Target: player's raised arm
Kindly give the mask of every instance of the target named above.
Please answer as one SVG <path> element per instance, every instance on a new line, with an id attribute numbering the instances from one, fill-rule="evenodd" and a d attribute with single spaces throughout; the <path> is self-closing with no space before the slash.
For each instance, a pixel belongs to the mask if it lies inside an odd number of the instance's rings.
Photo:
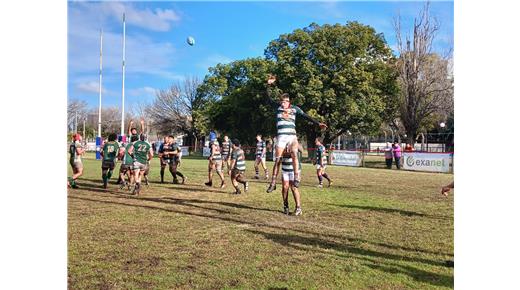
<path id="1" fill-rule="evenodd" d="M 131 131 L 133 123 L 133 120 L 131 120 L 129 121 L 128 130 L 128 135 L 130 138 L 131 134 L 132 136 Z"/>
<path id="2" fill-rule="evenodd" d="M 144 134 L 145 130 L 145 122 L 143 118 L 141 118 L 140 122 L 141 126 L 141 130 L 140 134 Z"/>
<path id="3" fill-rule="evenodd" d="M 279 104 L 276 100 L 273 100 L 273 98 L 277 99 L 276 89 L 274 88 L 274 84 L 276 80 L 276 76 L 269 74 L 267 81 L 267 85 L 266 92 L 268 97 L 267 98 L 268 105 L 274 107 L 272 108 L 276 108 L 280 105 Z"/>

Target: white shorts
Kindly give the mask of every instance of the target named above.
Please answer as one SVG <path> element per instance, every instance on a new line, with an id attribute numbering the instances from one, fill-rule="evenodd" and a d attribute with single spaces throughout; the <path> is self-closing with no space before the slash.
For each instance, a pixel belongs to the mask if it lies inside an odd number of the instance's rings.
<path id="1" fill-rule="evenodd" d="M 316 169 L 325 169 L 326 167 L 326 165 L 322 165 L 324 166 L 317 164 L 316 167 Z"/>
<path id="2" fill-rule="evenodd" d="M 282 180 L 285 181 L 292 181 L 296 180 L 294 178 L 294 172 L 290 172 L 282 171 Z"/>
<path id="3" fill-rule="evenodd" d="M 297 136 L 295 135 L 278 135 L 277 138 L 277 145 L 276 143 L 277 148 L 284 148 L 288 145 L 286 144 L 290 144 L 294 141 L 297 141 Z"/>

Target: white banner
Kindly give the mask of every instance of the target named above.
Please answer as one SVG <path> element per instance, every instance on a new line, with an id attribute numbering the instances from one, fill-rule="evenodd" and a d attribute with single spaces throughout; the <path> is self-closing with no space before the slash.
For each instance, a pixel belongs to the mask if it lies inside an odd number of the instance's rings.
<path id="1" fill-rule="evenodd" d="M 362 162 L 362 154 L 361 152 L 353 151 L 339 150 L 335 150 L 331 152 L 331 164 L 335 165 L 352 166 L 357 167 L 361 166 Z"/>
<path id="2" fill-rule="evenodd" d="M 453 155 L 450 153 L 430 153 L 408 152 L 403 152 L 403 169 L 408 170 L 420 171 L 437 172 L 444 172 L 446 173 L 450 171 L 450 164 L 452 161 Z"/>
<path id="3" fill-rule="evenodd" d="M 189 156 L 189 146 L 181 146 L 182 157 L 183 156 Z"/>
<path id="4" fill-rule="evenodd" d="M 209 157 L 210 155 L 210 148 L 208 147 L 203 147 L 203 156 L 205 157 Z"/>

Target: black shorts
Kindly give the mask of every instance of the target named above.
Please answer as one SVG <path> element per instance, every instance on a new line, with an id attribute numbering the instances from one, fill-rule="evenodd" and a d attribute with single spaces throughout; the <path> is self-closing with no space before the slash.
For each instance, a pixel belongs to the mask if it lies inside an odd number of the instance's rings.
<path id="1" fill-rule="evenodd" d="M 115 167 L 115 161 L 107 160 L 103 160 L 102 163 L 102 169 L 105 170 L 113 170 Z"/>
<path id="2" fill-rule="evenodd" d="M 131 171 L 133 169 L 133 165 L 131 164 L 121 164 L 120 170 L 123 174 L 127 172 L 127 171 Z"/>
<path id="3" fill-rule="evenodd" d="M 231 170 L 231 178 L 234 179 L 241 175 L 242 175 L 246 172 L 244 171 L 239 170 L 235 168 Z"/>

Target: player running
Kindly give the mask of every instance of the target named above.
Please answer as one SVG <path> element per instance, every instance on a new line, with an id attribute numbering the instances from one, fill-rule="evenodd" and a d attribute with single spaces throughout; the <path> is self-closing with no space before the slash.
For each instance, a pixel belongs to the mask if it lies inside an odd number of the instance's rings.
<path id="1" fill-rule="evenodd" d="M 245 180 L 244 175 L 246 169 L 245 160 L 245 156 L 244 152 L 240 147 L 240 143 L 238 139 L 233 139 L 232 142 L 231 165 L 230 176 L 231 174 L 231 180 L 232 184 L 235 189 L 235 194 L 242 194 L 238 187 L 238 183 L 243 184 L 244 188 L 244 192 L 247 192 L 249 188 L 249 183 Z"/>
<path id="2" fill-rule="evenodd" d="M 102 161 L 102 173 L 103 187 L 106 189 L 108 185 L 108 181 L 111 177 L 113 173 L 115 166 L 116 159 L 118 155 L 119 151 L 119 145 L 116 140 L 117 138 L 117 134 L 113 133 L 108 136 L 108 142 L 105 143 L 101 151 Z"/>
<path id="3" fill-rule="evenodd" d="M 81 157 L 85 151 L 82 145 L 81 146 L 82 136 L 77 133 L 72 136 L 72 142 L 69 147 L 70 158 L 69 161 L 72 168 L 73 173 L 72 177 L 69 177 L 69 183 L 72 188 L 79 188 L 76 183 L 77 178 L 79 178 L 83 173 L 83 166 Z"/>
<path id="4" fill-rule="evenodd" d="M 141 179 L 143 176 L 146 169 L 146 163 L 153 158 L 153 152 L 151 146 L 151 144 L 145 141 L 146 139 L 144 135 L 145 134 L 141 134 L 139 140 L 133 143 L 133 145 L 129 149 L 129 154 L 133 156 L 134 160 L 133 166 L 135 183 L 133 194 L 138 196 L 140 192 L 141 186 Z"/>
<path id="5" fill-rule="evenodd" d="M 208 159 L 208 182 L 205 183 L 205 185 L 210 187 L 212 186 L 213 170 L 217 170 L 216 171 L 221 180 L 221 183 L 220 188 L 224 188 L 225 186 L 225 181 L 224 176 L 222 170 L 222 157 L 219 144 L 217 140 L 215 138 L 210 144 L 210 155 Z"/>
<path id="6" fill-rule="evenodd" d="M 265 179 L 269 178 L 268 174 L 268 170 L 266 164 L 266 143 L 262 138 L 262 134 L 261 136 L 260 134 L 256 136 L 257 144 L 256 142 L 255 162 L 254 166 L 255 168 L 255 173 L 256 173 L 254 177 L 255 179 L 259 179 L 259 166 L 257 165 L 261 164 L 265 174 Z"/>
<path id="7" fill-rule="evenodd" d="M 322 142 L 320 137 L 319 137 L 315 139 L 316 151 L 316 158 L 314 164 L 316 165 L 317 175 L 319 183 L 318 187 L 321 188 L 323 187 L 323 177 L 327 179 L 328 183 L 328 187 L 330 187 L 332 183 L 331 179 L 325 171 L 327 163 L 327 154 L 326 149 L 321 142 Z"/>
<path id="8" fill-rule="evenodd" d="M 267 93 L 269 97 L 268 99 L 271 105 L 277 106 L 277 142 L 275 152 L 275 166 L 274 164 L 271 183 L 266 191 L 271 192 L 276 189 L 276 180 L 281 162 L 280 162 L 283 151 L 289 145 L 289 150 L 291 154 L 294 168 L 298 168 L 298 162 L 296 154 L 298 150 L 298 142 L 296 134 L 296 127 L 295 123 L 296 119 L 296 114 L 317 125 L 322 129 L 327 128 L 326 124 L 320 122 L 314 119 L 305 113 L 298 107 L 290 104 L 290 99 L 287 93 L 280 95 L 279 100 L 279 104 L 271 99 L 272 92 L 270 87 L 276 80 L 276 76 L 270 75 L 267 82 L 268 84 Z M 294 187 L 297 188 L 299 186 L 300 180 L 299 172 L 295 172 L 294 181 Z"/>
<path id="9" fill-rule="evenodd" d="M 298 216 L 302 214 L 300 195 L 299 189 L 294 186 L 294 175 L 295 171 L 293 165 L 292 155 L 289 149 L 289 146 L 287 146 L 282 155 L 282 190 L 283 206 L 283 210 L 284 214 L 289 215 L 288 194 L 289 188 L 291 189 L 296 205 L 294 215 Z M 301 163 L 299 159 L 298 162 L 299 166 L 297 172 L 300 173 L 301 171 Z M 298 160 L 300 155 L 298 153 Z"/>

